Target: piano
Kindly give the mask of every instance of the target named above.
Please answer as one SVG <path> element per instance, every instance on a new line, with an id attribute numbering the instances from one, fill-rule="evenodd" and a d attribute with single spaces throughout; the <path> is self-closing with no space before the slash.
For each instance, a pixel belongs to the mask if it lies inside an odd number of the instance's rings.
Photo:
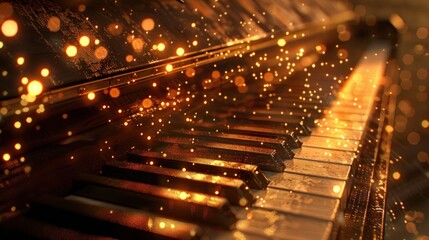
<path id="1" fill-rule="evenodd" d="M 388 89 L 396 80 L 395 44 L 397 40 L 395 21 L 362 22 L 347 3 L 340 1 L 305 0 L 297 1 L 242 0 L 232 1 L 217 0 L 153 1 L 118 0 L 85 1 L 11 0 L 0 3 L 0 57 L 2 74 L 0 104 L 0 239 L 352 239 L 383 239 L 387 178 L 395 96 Z"/>

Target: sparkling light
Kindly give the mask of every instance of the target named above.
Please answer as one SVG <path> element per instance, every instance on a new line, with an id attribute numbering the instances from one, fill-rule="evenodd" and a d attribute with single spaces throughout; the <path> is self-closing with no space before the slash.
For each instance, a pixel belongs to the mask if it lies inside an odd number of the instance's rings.
<path id="1" fill-rule="evenodd" d="M 88 92 L 87 98 L 90 100 L 94 100 L 95 98 L 95 93 L 91 92 L 89 94 Z"/>
<path id="2" fill-rule="evenodd" d="M 87 36 L 82 36 L 81 38 L 80 36 L 79 42 L 81 46 L 85 47 L 89 45 L 90 43 L 90 38 Z"/>
<path id="3" fill-rule="evenodd" d="M 11 158 L 10 154 L 6 153 L 4 154 L 3 155 L 3 160 L 5 161 L 9 161 Z"/>
<path id="4" fill-rule="evenodd" d="M 68 57 L 73 57 L 77 55 L 77 50 L 76 46 L 72 45 L 70 45 L 66 47 L 66 53 Z"/>
<path id="5" fill-rule="evenodd" d="M 170 64 L 169 63 L 166 67 L 166 71 L 169 72 L 171 72 L 173 70 L 173 66 Z"/>
<path id="6" fill-rule="evenodd" d="M 176 54 L 179 56 L 183 56 L 185 52 L 185 50 L 183 48 L 179 47 L 178 49 L 177 47 Z"/>
<path id="7" fill-rule="evenodd" d="M 18 25 L 16 21 L 14 20 L 8 20 L 4 21 L 1 27 L 1 30 L 3 34 L 7 37 L 12 37 L 16 35 L 18 31 Z"/>
<path id="8" fill-rule="evenodd" d="M 141 26 L 145 31 L 150 31 L 154 29 L 155 25 L 155 21 L 151 18 L 147 18 L 142 21 Z"/>
<path id="9" fill-rule="evenodd" d="M 36 96 L 42 93 L 43 89 L 43 84 L 36 80 L 34 80 L 30 82 L 27 87 L 28 93 L 29 95 Z"/>
<path id="10" fill-rule="evenodd" d="M 49 76 L 50 72 L 49 69 L 45 68 L 44 67 L 41 71 L 41 76 L 45 77 Z"/>
<path id="11" fill-rule="evenodd" d="M 286 41 L 283 39 L 279 39 L 277 42 L 278 46 L 282 47 L 286 45 Z"/>
<path id="12" fill-rule="evenodd" d="M 25 61 L 24 57 L 18 57 L 17 60 L 17 64 L 19 65 L 23 65 Z"/>
<path id="13" fill-rule="evenodd" d="M 165 44 L 163 43 L 159 43 L 157 46 L 157 50 L 160 51 L 164 51 L 165 49 Z"/>

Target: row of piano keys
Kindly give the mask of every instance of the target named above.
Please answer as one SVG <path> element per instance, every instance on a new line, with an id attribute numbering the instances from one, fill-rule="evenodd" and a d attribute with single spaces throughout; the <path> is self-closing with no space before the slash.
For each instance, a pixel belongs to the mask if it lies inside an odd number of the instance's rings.
<path id="1" fill-rule="evenodd" d="M 208 238 L 213 239 L 257 239 L 270 238 L 327 239 L 335 237 L 342 222 L 342 213 L 345 208 L 351 185 L 351 177 L 356 167 L 356 156 L 370 111 L 374 92 L 365 87 L 373 81 L 351 77 L 344 85 L 322 81 L 314 82 L 310 88 L 304 88 L 299 80 L 290 80 L 262 100 L 257 96 L 234 103 L 217 104 L 213 110 L 199 113 L 197 120 L 177 127 L 157 138 L 151 149 L 134 149 L 128 155 L 127 161 L 111 161 L 104 164 L 100 175 L 88 174 L 77 177 L 74 181 L 74 187 L 68 196 L 44 196 L 32 202 L 30 210 L 25 214 L 5 223 L 1 232 L 12 239 L 20 235 L 28 237 L 47 239 L 108 239 L 169 238 L 188 239 Z M 362 69 L 369 68 L 364 62 Z"/>

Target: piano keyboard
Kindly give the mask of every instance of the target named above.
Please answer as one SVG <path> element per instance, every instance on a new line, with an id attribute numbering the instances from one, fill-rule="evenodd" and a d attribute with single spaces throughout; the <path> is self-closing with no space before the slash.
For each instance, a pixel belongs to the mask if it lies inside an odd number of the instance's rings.
<path id="1" fill-rule="evenodd" d="M 20 235 L 41 239 L 127 239 L 149 238 L 170 239 L 334 239 L 343 222 L 342 214 L 347 204 L 347 197 L 352 187 L 353 176 L 358 164 L 359 147 L 362 142 L 378 87 L 381 83 L 389 46 L 383 42 L 374 42 L 369 47 L 349 78 L 335 95 L 333 101 L 329 84 L 321 81 L 313 86 L 327 86 L 321 93 L 321 101 L 300 98 L 295 92 L 279 91 L 265 100 L 249 99 L 241 103 L 250 107 L 231 107 L 226 104 L 219 106 L 196 121 L 172 130 L 168 133 L 158 137 L 152 149 L 135 149 L 129 152 L 127 161 L 112 161 L 104 164 L 100 175 L 82 175 L 75 179 L 72 190 L 68 196 L 44 196 L 31 203 L 31 208 L 28 212 L 5 223 L 2 229 L 6 235 L 15 238 Z"/>

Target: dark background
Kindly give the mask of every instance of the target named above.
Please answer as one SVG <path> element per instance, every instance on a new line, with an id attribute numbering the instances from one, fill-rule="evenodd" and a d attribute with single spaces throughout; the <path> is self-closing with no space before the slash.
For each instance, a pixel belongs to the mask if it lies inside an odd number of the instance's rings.
<path id="1" fill-rule="evenodd" d="M 364 21 L 370 24 L 380 19 L 394 18 L 403 20 L 404 26 L 400 31 L 400 38 L 397 57 L 399 68 L 398 82 L 391 88 L 392 92 L 397 94 L 394 126 L 393 148 L 389 172 L 388 192 L 385 239 L 429 239 L 429 130 L 428 126 L 429 110 L 428 90 L 429 86 L 429 39 L 428 35 L 429 27 L 429 0 L 351 0 L 356 12 L 363 17 Z"/>

